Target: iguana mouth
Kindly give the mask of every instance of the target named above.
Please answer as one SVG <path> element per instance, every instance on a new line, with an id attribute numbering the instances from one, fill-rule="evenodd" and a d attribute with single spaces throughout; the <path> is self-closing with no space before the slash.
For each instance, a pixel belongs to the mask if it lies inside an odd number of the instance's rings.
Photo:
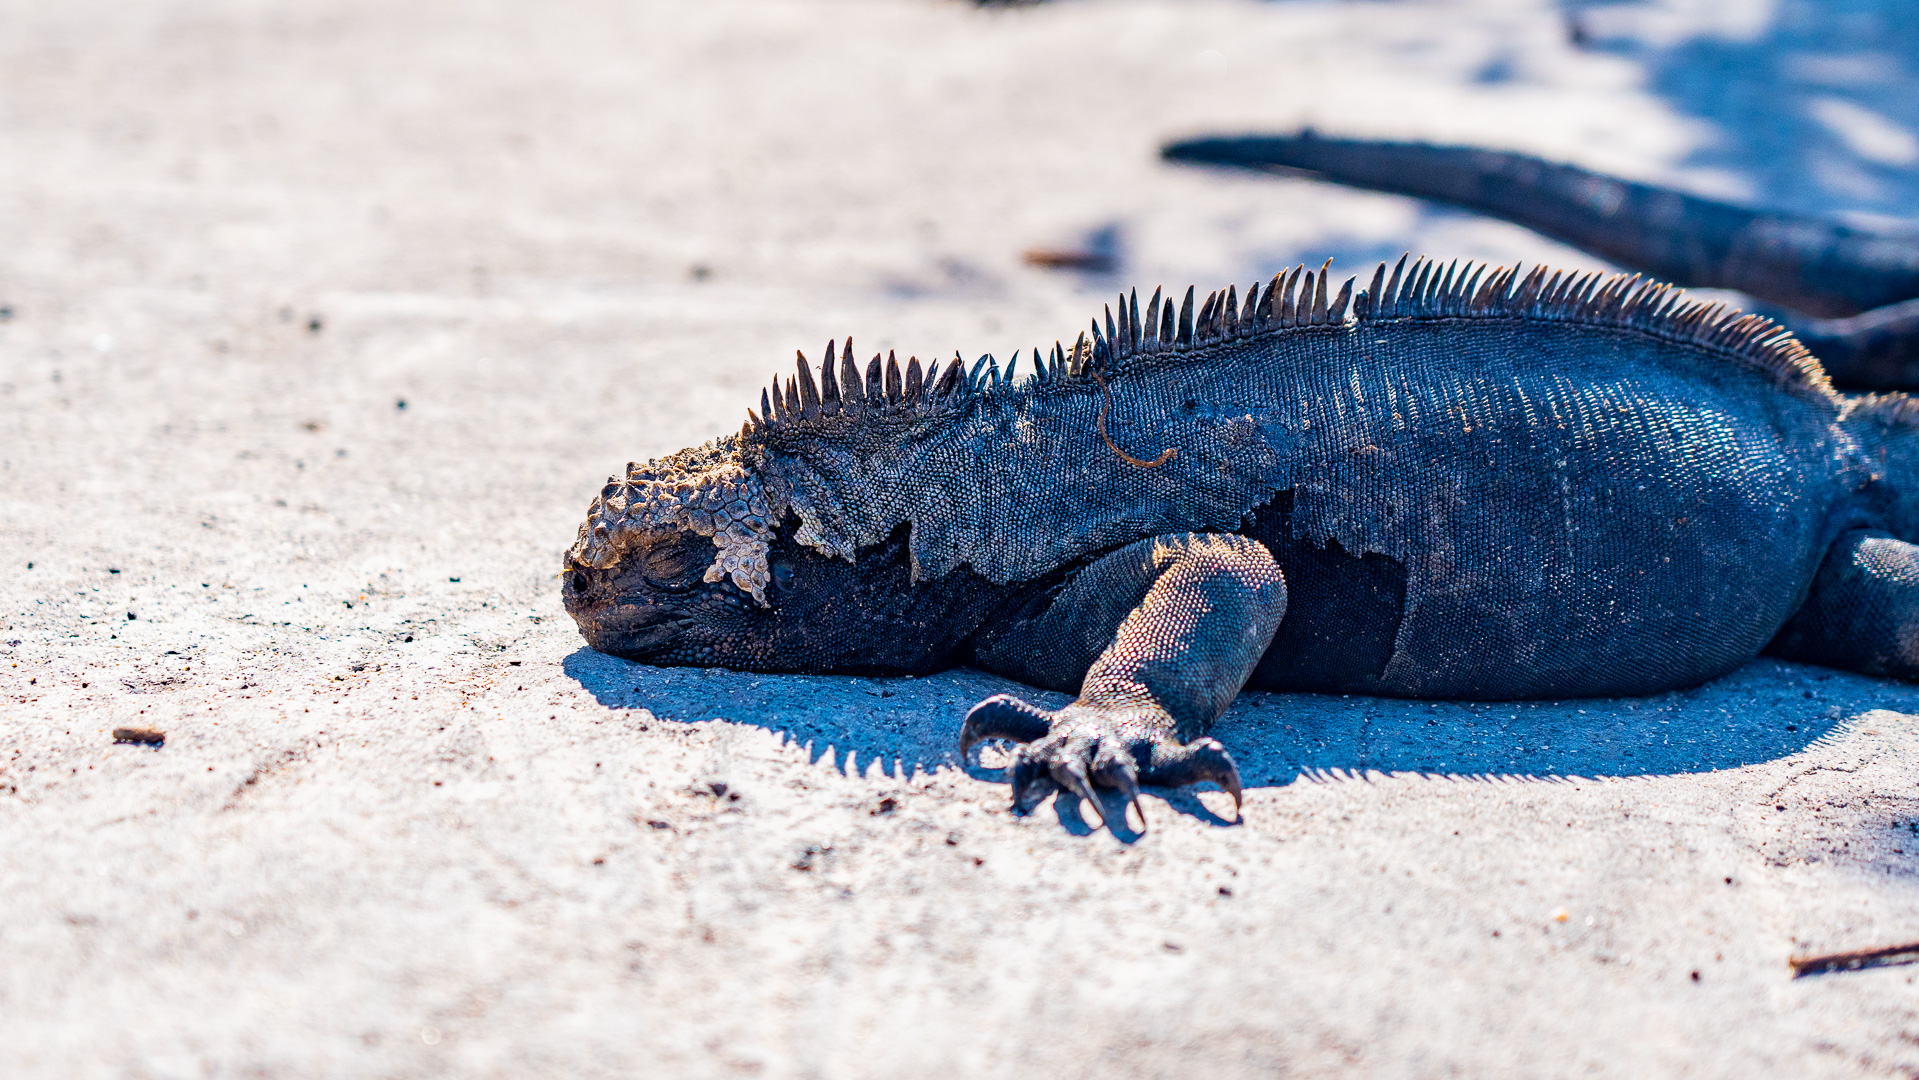
<path id="1" fill-rule="evenodd" d="M 686 628 L 686 621 L 670 609 L 642 603 L 619 602 L 591 611 L 575 611 L 576 618 L 590 646 L 597 650 L 629 657 L 655 652 L 674 641 Z"/>

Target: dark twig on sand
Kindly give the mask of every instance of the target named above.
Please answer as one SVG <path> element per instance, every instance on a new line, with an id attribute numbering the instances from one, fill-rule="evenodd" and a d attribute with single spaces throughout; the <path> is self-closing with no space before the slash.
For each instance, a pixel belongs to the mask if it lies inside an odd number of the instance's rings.
<path id="1" fill-rule="evenodd" d="M 1857 950 L 1822 955 L 1789 958 L 1789 962 L 1795 977 L 1838 971 L 1856 970 L 1869 967 L 1887 966 L 1919 962 L 1919 942 L 1877 948 Z"/>

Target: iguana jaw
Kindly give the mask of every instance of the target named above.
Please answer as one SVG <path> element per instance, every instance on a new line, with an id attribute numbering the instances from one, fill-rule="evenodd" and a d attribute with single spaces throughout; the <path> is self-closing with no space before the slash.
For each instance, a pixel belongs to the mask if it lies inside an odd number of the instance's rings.
<path id="1" fill-rule="evenodd" d="M 589 646 L 599 651 L 635 658 L 651 655 L 681 636 L 686 622 L 669 609 L 641 603 L 626 602 L 605 605 L 589 611 L 585 609 L 575 612 L 582 634 Z"/>

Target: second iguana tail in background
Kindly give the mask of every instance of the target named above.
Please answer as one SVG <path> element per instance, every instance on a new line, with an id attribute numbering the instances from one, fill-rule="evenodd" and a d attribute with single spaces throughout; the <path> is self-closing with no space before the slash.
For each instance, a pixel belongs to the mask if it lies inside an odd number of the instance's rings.
<path id="1" fill-rule="evenodd" d="M 1910 239 L 1871 233 L 1822 219 L 1749 209 L 1509 152 L 1425 144 L 1327 138 L 1310 134 L 1205 138 L 1171 144 L 1162 151 L 1167 160 L 1297 171 L 1356 186 L 1429 198 L 1493 214 L 1674 284 L 1735 289 L 1808 315 L 1828 318 L 1846 316 L 1919 296 L 1919 244 Z"/>
<path id="2" fill-rule="evenodd" d="M 1500 217 L 1661 280 L 1683 285 L 1734 289 L 1786 310 L 1768 312 L 1789 325 L 1821 360 L 1837 386 L 1854 390 L 1919 387 L 1919 304 L 1900 305 L 1919 298 L 1919 239 L 1862 230 L 1819 218 L 1746 208 L 1509 152 L 1418 143 L 1325 138 L 1308 132 L 1297 135 L 1209 137 L 1171 143 L 1161 151 L 1167 160 L 1301 174 L 1366 188 L 1433 199 Z"/>
<path id="3" fill-rule="evenodd" d="M 1820 359 L 1838 388 L 1848 390 L 1874 390 L 1919 389 L 1919 298 L 1881 307 L 1849 317 L 1826 319 L 1798 317 L 1786 312 L 1769 312 L 1786 326 Z"/>

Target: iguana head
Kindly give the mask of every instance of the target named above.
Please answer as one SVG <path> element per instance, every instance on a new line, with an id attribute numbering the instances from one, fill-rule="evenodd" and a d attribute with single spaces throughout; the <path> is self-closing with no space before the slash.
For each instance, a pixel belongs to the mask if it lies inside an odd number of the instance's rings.
<path id="1" fill-rule="evenodd" d="M 820 536 L 817 512 L 794 500 L 776 471 L 769 471 L 770 437 L 806 440 L 826 429 L 870 435 L 890 426 L 912 426 L 948 410 L 972 388 L 956 361 L 942 373 L 911 358 L 904 371 L 893 358 L 882 368 L 877 356 L 863 379 L 852 366 L 850 339 L 839 367 L 830 344 L 818 386 L 803 355 L 782 394 L 777 382 L 741 434 L 644 464 L 630 463 L 623 477 L 609 477 L 565 559 L 563 599 L 590 646 L 601 651 L 661 664 L 687 664 L 771 671 L 909 669 L 920 666 L 918 635 L 905 631 L 898 609 L 920 578 L 903 528 L 864 538 Z"/>
<path id="2" fill-rule="evenodd" d="M 612 477 L 594 500 L 565 561 L 563 599 L 591 646 L 602 651 L 658 661 L 756 667 L 752 653 L 762 651 L 771 597 L 792 584 L 789 564 L 783 559 L 779 585 L 769 555 L 778 530 L 764 485 L 741 458 L 735 440 L 723 440 L 645 464 L 630 463 L 624 477 Z"/>
<path id="3" fill-rule="evenodd" d="M 739 439 L 728 438 L 651 463 L 629 465 L 624 477 L 608 479 L 565 559 L 562 594 L 566 608 L 593 649 L 655 664 L 713 666 L 759 671 L 919 671 L 963 632 L 923 590 L 916 591 L 906 529 L 844 557 L 806 542 L 806 529 Z"/>

